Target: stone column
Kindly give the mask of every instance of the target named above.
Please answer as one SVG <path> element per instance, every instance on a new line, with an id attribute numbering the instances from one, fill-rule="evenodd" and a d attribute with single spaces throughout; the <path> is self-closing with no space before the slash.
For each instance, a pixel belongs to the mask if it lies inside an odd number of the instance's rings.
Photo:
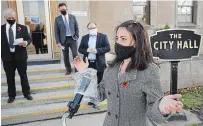
<path id="1" fill-rule="evenodd" d="M 131 20 L 133 19 L 133 1 L 89 1 L 90 19 L 91 22 L 95 22 L 97 24 L 99 32 L 101 32 L 107 35 L 112 48 L 114 44 L 115 32 L 115 27 L 124 21 Z"/>
<path id="2" fill-rule="evenodd" d="M 176 9 L 176 4 L 175 2 L 177 1 L 166 1 L 152 0 L 154 1 L 150 1 L 151 7 L 150 15 L 151 21 L 151 25 L 155 27 L 156 28 L 163 28 L 167 23 L 172 29 L 176 24 L 176 12 L 177 14 Z"/>

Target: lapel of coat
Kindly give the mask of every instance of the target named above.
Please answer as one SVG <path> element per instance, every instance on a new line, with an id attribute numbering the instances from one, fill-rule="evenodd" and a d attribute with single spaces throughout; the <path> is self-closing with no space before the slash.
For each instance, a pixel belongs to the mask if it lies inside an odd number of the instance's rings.
<path id="1" fill-rule="evenodd" d="M 6 24 L 4 24 L 2 28 L 2 31 L 5 37 L 5 41 L 7 41 L 4 43 L 8 43 L 8 37 L 6 33 Z M 2 35 L 1 38 L 3 37 Z M 2 40 L 1 42 L 3 42 Z"/>
<path id="2" fill-rule="evenodd" d="M 89 45 L 88 46 L 90 35 L 88 34 L 85 38 L 85 45 L 88 49 Z"/>
<path id="3" fill-rule="evenodd" d="M 137 75 L 137 70 L 136 69 L 132 69 L 124 73 L 119 75 L 118 77 L 119 79 L 118 80 L 119 84 L 123 83 L 124 82 L 128 82 L 136 79 Z M 120 71 L 120 67 L 119 66 L 119 70 L 118 73 Z"/>
<path id="4" fill-rule="evenodd" d="M 69 25 L 72 23 L 70 23 L 72 19 L 72 16 L 69 14 L 68 13 L 69 21 Z"/>
<path id="5" fill-rule="evenodd" d="M 101 34 L 99 33 L 97 33 L 96 46 L 96 48 L 101 48 L 100 46 L 100 42 L 99 44 L 101 38 Z"/>
<path id="6" fill-rule="evenodd" d="M 20 27 L 17 23 L 16 26 L 16 38 L 17 38 L 21 37 L 19 36 L 22 31 L 22 27 Z"/>
<path id="7" fill-rule="evenodd" d="M 63 19 L 63 16 L 62 15 L 60 16 L 59 17 L 60 20 L 64 26 L 65 29 L 65 23 Z"/>

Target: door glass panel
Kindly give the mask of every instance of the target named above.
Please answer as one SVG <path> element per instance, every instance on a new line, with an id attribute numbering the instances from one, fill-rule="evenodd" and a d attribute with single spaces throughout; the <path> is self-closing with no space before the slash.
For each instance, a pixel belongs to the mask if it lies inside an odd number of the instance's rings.
<path id="1" fill-rule="evenodd" d="M 47 38 L 46 33 L 47 35 L 46 29 L 46 25 L 45 10 L 45 6 L 44 1 L 22 1 L 23 3 L 23 10 L 25 22 L 26 27 L 28 28 L 28 32 L 29 32 L 32 38 L 32 43 L 27 49 L 29 55 L 42 54 L 47 54 L 48 52 L 48 46 Z"/>

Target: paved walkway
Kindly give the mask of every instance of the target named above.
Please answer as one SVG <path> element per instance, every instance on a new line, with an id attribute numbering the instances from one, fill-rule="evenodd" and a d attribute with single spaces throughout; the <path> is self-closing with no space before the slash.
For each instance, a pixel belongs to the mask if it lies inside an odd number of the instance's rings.
<path id="1" fill-rule="evenodd" d="M 195 113 L 202 122 L 200 125 L 199 123 L 199 126 L 203 126 L 203 110 L 203 106 L 198 110 L 192 112 Z"/>
<path id="2" fill-rule="evenodd" d="M 102 113 L 98 114 L 93 114 L 87 115 L 75 116 L 73 119 L 69 120 L 67 126 L 102 126 L 105 116 L 106 113 Z M 161 124 L 158 126 L 183 126 L 192 124 L 197 123 L 201 123 L 201 122 L 197 117 L 196 115 L 188 111 L 185 111 L 186 115 L 187 115 L 188 121 L 184 122 L 183 121 L 169 122 L 165 124 Z M 62 126 L 62 124 L 61 119 L 53 119 L 55 120 L 40 121 L 31 123 L 16 125 L 17 126 Z M 147 126 L 151 126 L 150 124 Z M 200 124 L 199 126 L 201 126 Z"/>

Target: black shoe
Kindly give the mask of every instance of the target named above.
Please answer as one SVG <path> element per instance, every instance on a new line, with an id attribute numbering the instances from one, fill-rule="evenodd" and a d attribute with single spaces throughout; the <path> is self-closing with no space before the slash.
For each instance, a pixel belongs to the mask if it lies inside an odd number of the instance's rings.
<path id="1" fill-rule="evenodd" d="M 14 102 L 15 98 L 16 97 L 9 97 L 8 101 L 7 102 L 7 103 L 11 103 Z"/>
<path id="2" fill-rule="evenodd" d="M 72 73 L 70 72 L 66 72 L 65 76 L 66 75 L 70 75 Z"/>
<path id="3" fill-rule="evenodd" d="M 91 106 L 95 103 L 89 102 L 88 101 L 88 105 Z"/>
<path id="4" fill-rule="evenodd" d="M 28 95 L 24 97 L 28 100 L 33 100 L 33 97 L 30 95 Z"/>
<path id="5" fill-rule="evenodd" d="M 93 104 L 92 107 L 94 108 L 98 108 L 99 106 L 95 104 Z"/>
<path id="6" fill-rule="evenodd" d="M 94 107 L 92 108 L 96 108 L 99 107 L 95 104 L 91 102 L 88 102 L 88 105 Z"/>

